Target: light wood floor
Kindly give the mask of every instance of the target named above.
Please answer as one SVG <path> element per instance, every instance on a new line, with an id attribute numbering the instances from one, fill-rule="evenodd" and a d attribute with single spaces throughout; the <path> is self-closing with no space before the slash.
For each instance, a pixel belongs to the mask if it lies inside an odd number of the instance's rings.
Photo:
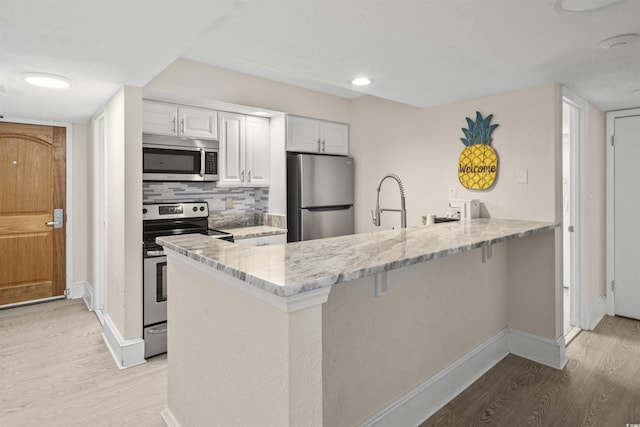
<path id="1" fill-rule="evenodd" d="M 102 328 L 94 314 L 88 311 L 81 300 L 61 300 L 41 304 L 0 310 L 0 427 L 27 426 L 164 426 L 159 414 L 167 402 L 166 357 L 159 356 L 142 365 L 123 370 L 117 368 L 101 337 Z"/>
<path id="2" fill-rule="evenodd" d="M 618 317 L 605 317 L 594 331 L 582 331 L 567 348 L 568 364 L 562 371 L 552 369 L 513 355 L 508 356 L 452 401 L 420 426 L 474 426 L 481 425 L 504 426 L 587 426 L 624 427 L 634 423 L 640 425 L 640 322 Z"/>
<path id="3" fill-rule="evenodd" d="M 166 356 L 154 357 L 146 364 L 119 371 L 101 339 L 101 325 L 80 300 L 62 300 L 37 305 L 0 310 L 0 426 L 163 426 L 159 413 L 166 405 Z M 421 427 L 454 425 L 533 426 L 624 426 L 628 423 L 640 423 L 640 322 L 628 319 L 606 317 L 594 331 L 580 333 L 566 350 L 570 361 L 563 371 L 558 371 L 515 356 L 508 356 L 455 399 L 424 423 Z"/>

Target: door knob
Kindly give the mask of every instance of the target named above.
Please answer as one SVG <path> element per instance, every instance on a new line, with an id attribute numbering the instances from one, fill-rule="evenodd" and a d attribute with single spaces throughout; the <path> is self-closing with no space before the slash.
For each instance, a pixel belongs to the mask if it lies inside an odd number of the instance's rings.
<path id="1" fill-rule="evenodd" d="M 53 221 L 45 223 L 48 226 L 53 226 L 55 230 L 56 229 L 60 229 L 63 228 L 64 224 L 64 213 L 63 209 L 54 209 L 53 216 Z"/>

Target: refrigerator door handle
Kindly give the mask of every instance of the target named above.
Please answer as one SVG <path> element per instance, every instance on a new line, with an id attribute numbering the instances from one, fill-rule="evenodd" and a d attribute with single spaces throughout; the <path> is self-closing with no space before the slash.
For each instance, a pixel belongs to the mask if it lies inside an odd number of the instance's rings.
<path id="1" fill-rule="evenodd" d="M 329 206 L 317 207 L 313 207 L 301 208 L 313 212 L 331 211 L 340 210 L 344 210 L 348 209 L 352 207 L 352 205 L 342 205 L 338 206 Z"/>

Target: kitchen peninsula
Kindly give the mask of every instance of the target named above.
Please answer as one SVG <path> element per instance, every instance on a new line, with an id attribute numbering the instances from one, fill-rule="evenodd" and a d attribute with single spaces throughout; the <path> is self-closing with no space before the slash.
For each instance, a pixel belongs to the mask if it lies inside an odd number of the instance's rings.
<path id="1" fill-rule="evenodd" d="M 168 320 L 172 324 L 169 336 L 168 405 L 162 416 L 169 426 L 232 425 L 297 426 L 416 425 L 510 352 L 559 368 L 565 364 L 564 343 L 557 326 L 559 283 L 555 259 L 558 223 L 499 219 L 476 219 L 467 221 L 268 246 L 244 247 L 195 234 L 158 238 L 168 256 Z"/>

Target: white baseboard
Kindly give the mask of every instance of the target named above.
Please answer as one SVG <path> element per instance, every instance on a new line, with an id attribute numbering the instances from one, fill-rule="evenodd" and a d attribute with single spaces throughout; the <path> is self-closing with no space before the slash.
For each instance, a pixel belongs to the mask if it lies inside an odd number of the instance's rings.
<path id="1" fill-rule="evenodd" d="M 161 411 L 161 417 L 167 427 L 181 427 L 181 425 L 175 417 L 169 408 L 166 408 Z"/>
<path id="2" fill-rule="evenodd" d="M 593 330 L 597 325 L 604 317 L 607 313 L 607 302 L 606 297 L 602 296 L 596 300 L 596 302 L 590 307 L 589 307 L 587 324 L 588 330 Z"/>
<path id="3" fill-rule="evenodd" d="M 557 340 L 552 340 L 510 328 L 509 329 L 509 352 L 544 365 L 557 369 L 562 369 L 567 362 L 565 351 L 565 347 L 564 336 L 560 336 Z"/>
<path id="4" fill-rule="evenodd" d="M 83 296 L 82 297 L 85 303 L 85 304 L 90 311 L 94 311 L 93 300 L 93 288 L 90 283 L 89 283 L 85 281 L 84 284 L 83 292 Z"/>
<path id="5" fill-rule="evenodd" d="M 87 285 L 87 281 L 81 281 L 77 282 L 73 282 L 69 288 L 68 297 L 70 299 L 77 299 L 82 298 L 84 297 L 85 289 Z"/>
<path id="6" fill-rule="evenodd" d="M 409 392 L 399 399 L 377 413 L 360 426 L 373 427 L 418 426 L 463 391 L 506 356 L 511 353 L 557 369 L 562 369 L 566 363 L 564 336 L 555 341 L 530 334 L 510 328 L 506 328 Z M 173 427 L 172 423 L 166 426 Z"/>
<path id="7" fill-rule="evenodd" d="M 505 329 L 417 387 L 392 404 L 380 411 L 361 426 L 389 427 L 402 426 L 418 426 L 465 389 L 501 360 L 508 355 L 508 328 Z"/>
<path id="8" fill-rule="evenodd" d="M 103 313 L 103 331 L 102 336 L 116 363 L 120 369 L 123 369 L 145 363 L 144 354 L 144 340 L 139 338 L 128 340 L 124 340 L 108 314 Z"/>

